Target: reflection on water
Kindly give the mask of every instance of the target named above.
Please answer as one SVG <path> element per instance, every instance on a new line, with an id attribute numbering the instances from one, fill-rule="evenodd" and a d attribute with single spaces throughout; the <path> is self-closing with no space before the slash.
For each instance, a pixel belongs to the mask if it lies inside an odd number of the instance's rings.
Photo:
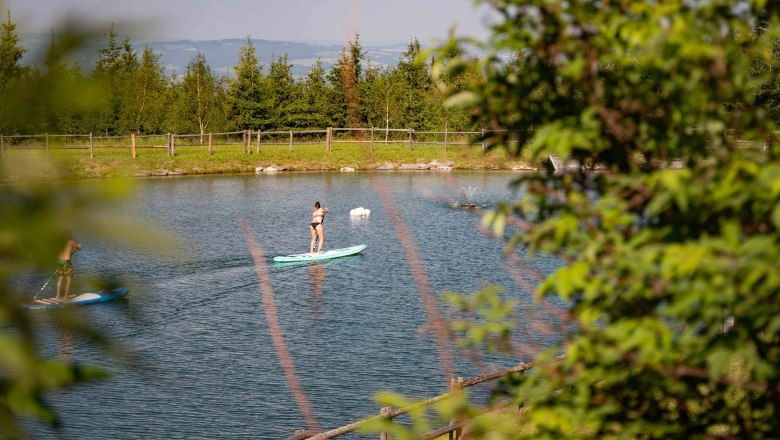
<path id="1" fill-rule="evenodd" d="M 373 394 L 385 389 L 416 397 L 432 396 L 444 390 L 431 332 L 419 332 L 426 319 L 401 245 L 387 213 L 378 203 L 369 175 L 358 173 L 285 173 L 274 175 L 207 176 L 138 180 L 138 195 L 124 213 L 175 232 L 187 242 L 190 251 L 184 260 L 160 259 L 87 241 L 79 264 L 100 276 L 118 275 L 134 280 L 127 301 L 83 308 L 107 335 L 132 351 L 149 367 L 138 373 L 106 359 L 92 343 L 67 335 L 50 335 L 45 348 L 52 356 L 65 355 L 78 362 L 98 362 L 116 373 L 110 381 L 90 384 L 50 397 L 65 421 L 62 438 L 285 438 L 304 426 L 271 343 L 251 254 L 235 222 L 245 218 L 265 252 L 281 327 L 302 385 L 323 428 L 333 428 L 376 412 Z M 490 173 L 382 173 L 412 234 L 435 295 L 447 291 L 472 292 L 487 284 L 503 284 L 504 294 L 519 301 L 524 311 L 536 307 L 531 292 L 518 286 L 502 265 L 502 243 L 479 233 L 479 217 L 441 202 L 438 198 L 454 198 L 462 187 L 480 186 L 480 199 L 490 205 L 513 196 L 507 186 L 514 174 Z M 327 246 L 331 249 L 366 243 L 363 254 L 312 264 L 273 264 L 272 257 L 308 250 L 311 206 L 317 200 L 331 209 L 327 223 Z M 557 260 L 537 257 L 523 266 L 547 274 L 559 266 Z M 557 335 L 532 332 L 522 342 L 548 346 Z M 462 356 L 455 373 L 466 378 L 480 372 Z M 531 359 L 485 359 L 488 369 Z M 350 218 L 349 211 L 359 205 L 372 210 L 370 218 Z M 546 315 L 526 314 L 518 317 L 526 328 L 534 329 L 530 316 Z M 54 435 L 43 426 L 34 435 L 46 438 Z"/>
<path id="2" fill-rule="evenodd" d="M 75 348 L 75 345 L 72 333 L 58 326 L 57 325 L 56 329 L 58 348 L 59 346 L 59 353 L 58 358 L 63 361 L 70 361 Z"/>
<path id="3" fill-rule="evenodd" d="M 322 297 L 323 288 L 325 277 L 325 266 L 321 263 L 314 263 L 309 266 L 309 278 L 312 288 L 312 292 L 315 297 Z"/>

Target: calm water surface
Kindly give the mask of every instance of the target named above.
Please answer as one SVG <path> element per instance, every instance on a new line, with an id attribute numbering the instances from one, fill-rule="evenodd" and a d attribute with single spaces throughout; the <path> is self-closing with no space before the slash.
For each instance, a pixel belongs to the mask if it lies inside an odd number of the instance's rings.
<path id="1" fill-rule="evenodd" d="M 126 301 L 90 307 L 82 310 L 114 340 L 139 356 L 143 366 L 131 369 L 102 355 L 92 344 L 62 333 L 43 341 L 49 354 L 102 365 L 117 373 L 111 380 L 84 385 L 55 395 L 50 400 L 64 418 L 63 439 L 196 438 L 284 438 L 305 425 L 286 384 L 269 335 L 257 279 L 249 250 L 235 222 L 244 218 L 263 247 L 285 339 L 301 381 L 321 426 L 328 430 L 379 411 L 372 395 L 381 390 L 392 390 L 410 396 L 429 397 L 445 390 L 431 334 L 423 330 L 425 316 L 407 261 L 388 214 L 379 203 L 369 174 L 294 174 L 171 178 L 139 180 L 137 197 L 126 206 L 128 216 L 143 218 L 181 237 L 186 254 L 178 259 L 121 251 L 84 240 L 85 249 L 73 259 L 77 268 L 101 275 L 129 276 L 130 295 Z M 434 292 L 471 292 L 493 283 L 505 285 L 505 295 L 517 299 L 524 308 L 532 307 L 532 295 L 518 287 L 501 264 L 502 243 L 478 232 L 479 216 L 449 206 L 441 198 L 457 200 L 463 187 L 479 187 L 473 199 L 486 207 L 517 196 L 507 187 L 515 173 L 389 173 L 378 175 L 387 183 L 414 237 Z M 308 251 L 312 205 L 316 200 L 332 210 L 325 220 L 326 248 L 368 244 L 362 255 L 302 266 L 278 266 L 270 259 L 275 255 Z M 536 259 L 530 265 L 543 272 L 550 272 L 558 263 L 552 259 Z M 349 210 L 362 205 L 373 211 L 369 219 L 350 219 Z M 457 362 L 457 374 L 468 377 L 480 371 L 464 361 Z M 490 367 L 503 368 L 528 359 L 496 359 Z M 551 335 L 537 335 L 526 342 L 549 344 Z M 55 432 L 38 426 L 35 435 L 52 438 Z"/>

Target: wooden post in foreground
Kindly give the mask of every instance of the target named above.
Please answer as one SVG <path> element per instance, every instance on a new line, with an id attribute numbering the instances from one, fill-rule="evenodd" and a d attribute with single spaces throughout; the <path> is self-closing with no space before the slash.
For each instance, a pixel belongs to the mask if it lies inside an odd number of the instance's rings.
<path id="1" fill-rule="evenodd" d="M 0 148 L 2 151 L 2 157 L 5 158 L 5 154 L 4 141 L 3 135 L 0 134 Z"/>
<path id="2" fill-rule="evenodd" d="M 171 139 L 170 143 L 171 147 L 170 146 L 171 156 L 175 156 L 175 134 L 171 134 Z"/>
<path id="3" fill-rule="evenodd" d="M 379 414 L 384 416 L 392 412 L 392 407 L 382 407 Z M 386 432 L 382 432 L 380 435 L 380 440 L 391 440 L 391 438 L 390 434 Z"/>
<path id="4" fill-rule="evenodd" d="M 212 150 L 213 144 L 213 133 L 209 133 L 208 138 L 208 154 L 210 157 L 213 153 L 213 148 Z"/>
<path id="5" fill-rule="evenodd" d="M 449 127 L 445 126 L 444 139 L 444 147 L 445 151 L 447 151 L 448 143 L 448 128 Z"/>
<path id="6" fill-rule="evenodd" d="M 328 127 L 326 131 L 325 147 L 325 151 L 328 152 L 332 151 L 332 134 L 333 130 L 332 127 Z"/>
<path id="7" fill-rule="evenodd" d="M 256 153 L 258 154 L 260 153 L 261 135 L 261 130 L 258 130 L 257 133 Z"/>
<path id="8" fill-rule="evenodd" d="M 413 129 L 409 128 L 411 129 L 408 129 L 409 141 L 409 150 L 410 152 L 413 151 L 413 142 L 412 137 Z"/>
<path id="9" fill-rule="evenodd" d="M 483 128 L 481 131 L 482 140 L 481 147 L 482 145 L 482 150 L 485 151 L 486 149 L 485 139 L 486 129 Z"/>
<path id="10" fill-rule="evenodd" d="M 251 129 L 250 128 L 247 132 L 246 146 L 245 146 L 247 154 L 251 155 L 252 145 L 252 140 L 253 134 Z"/>
<path id="11" fill-rule="evenodd" d="M 450 392 L 453 393 L 457 391 L 462 389 L 462 384 L 464 381 L 464 377 L 457 377 L 457 379 L 451 377 L 450 386 Z M 449 440 L 459 440 L 462 436 L 462 427 L 457 429 L 449 433 Z M 451 425 L 456 425 L 459 421 L 456 417 L 455 419 L 451 420 Z"/>
<path id="12" fill-rule="evenodd" d="M 47 132 L 45 135 L 45 142 L 47 156 L 49 153 L 49 136 Z"/>
<path id="13" fill-rule="evenodd" d="M 292 152 L 293 152 L 293 132 L 294 131 L 290 130 L 289 135 L 289 151 Z"/>
<path id="14" fill-rule="evenodd" d="M 135 159 L 136 157 L 136 144 L 135 133 L 131 133 L 131 150 L 132 158 Z"/>
<path id="15" fill-rule="evenodd" d="M 371 130 L 371 136 L 370 151 L 373 152 L 374 150 L 374 128 L 372 125 Z"/>
<path id="16" fill-rule="evenodd" d="M 94 154 L 93 152 L 94 148 L 93 133 L 90 133 L 89 136 L 89 145 L 90 157 L 93 158 L 94 158 Z"/>

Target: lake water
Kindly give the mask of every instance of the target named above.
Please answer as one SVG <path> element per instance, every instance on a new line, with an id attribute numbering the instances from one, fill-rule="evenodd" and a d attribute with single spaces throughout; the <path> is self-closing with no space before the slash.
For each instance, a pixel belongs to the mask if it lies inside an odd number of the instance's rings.
<path id="1" fill-rule="evenodd" d="M 131 279 L 128 300 L 82 309 L 113 340 L 130 349 L 144 364 L 133 369 L 105 357 L 92 343 L 60 333 L 43 341 L 48 353 L 105 366 L 117 374 L 110 380 L 82 385 L 53 395 L 50 400 L 63 418 L 62 438 L 284 438 L 306 426 L 288 387 L 269 335 L 256 273 L 246 241 L 235 222 L 244 218 L 263 247 L 284 336 L 303 387 L 320 425 L 327 430 L 379 412 L 373 397 L 377 391 L 389 390 L 416 397 L 429 397 L 446 390 L 431 333 L 424 330 L 425 316 L 409 265 L 387 211 L 380 204 L 369 173 L 285 173 L 281 174 L 143 179 L 137 183 L 137 197 L 126 206 L 127 214 L 147 220 L 178 235 L 186 247 L 186 256 L 178 259 L 121 251 L 84 240 L 85 249 L 74 258 L 76 268 L 107 276 L 120 274 Z M 476 187 L 474 200 L 487 208 L 515 196 L 507 185 L 517 174 L 492 172 L 422 173 L 381 173 L 377 177 L 387 184 L 420 251 L 430 283 L 437 295 L 447 291 L 472 292 L 490 284 L 505 285 L 504 295 L 517 299 L 523 307 L 532 308 L 533 296 L 519 287 L 501 263 L 502 243 L 479 232 L 479 215 L 452 207 L 441 198 L 461 201 L 461 188 Z M 365 243 L 368 247 L 361 255 L 305 266 L 275 266 L 271 256 L 308 251 L 312 205 L 316 200 L 332 210 L 325 220 L 326 249 Z M 546 274 L 559 264 L 552 258 L 537 258 L 529 265 Z M 469 377 L 481 371 L 461 358 L 456 361 L 456 374 Z M 504 368 L 529 359 L 496 357 L 485 369 Z M 350 219 L 348 211 L 361 205 L 372 210 L 370 218 Z M 541 334 L 524 341 L 545 345 L 555 336 Z M 53 430 L 35 426 L 35 435 L 53 438 Z M 530 324 L 522 314 L 517 320 Z"/>

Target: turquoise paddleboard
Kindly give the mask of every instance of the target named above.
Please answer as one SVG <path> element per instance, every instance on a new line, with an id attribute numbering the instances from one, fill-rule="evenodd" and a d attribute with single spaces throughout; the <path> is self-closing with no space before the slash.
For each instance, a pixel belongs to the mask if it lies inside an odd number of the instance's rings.
<path id="1" fill-rule="evenodd" d="M 22 304 L 22 306 L 31 309 L 37 309 L 56 308 L 65 306 L 80 305 L 86 305 L 113 301 L 126 295 L 128 292 L 128 288 L 119 288 L 109 292 L 102 291 L 85 293 L 77 295 L 71 295 L 67 301 L 51 298 L 41 299 L 34 303 L 30 303 Z"/>
<path id="2" fill-rule="evenodd" d="M 343 257 L 359 253 L 365 249 L 367 246 L 362 244 L 350 247 L 325 251 L 321 253 L 305 253 L 274 257 L 274 262 L 305 262 L 326 260 L 329 259 Z"/>

